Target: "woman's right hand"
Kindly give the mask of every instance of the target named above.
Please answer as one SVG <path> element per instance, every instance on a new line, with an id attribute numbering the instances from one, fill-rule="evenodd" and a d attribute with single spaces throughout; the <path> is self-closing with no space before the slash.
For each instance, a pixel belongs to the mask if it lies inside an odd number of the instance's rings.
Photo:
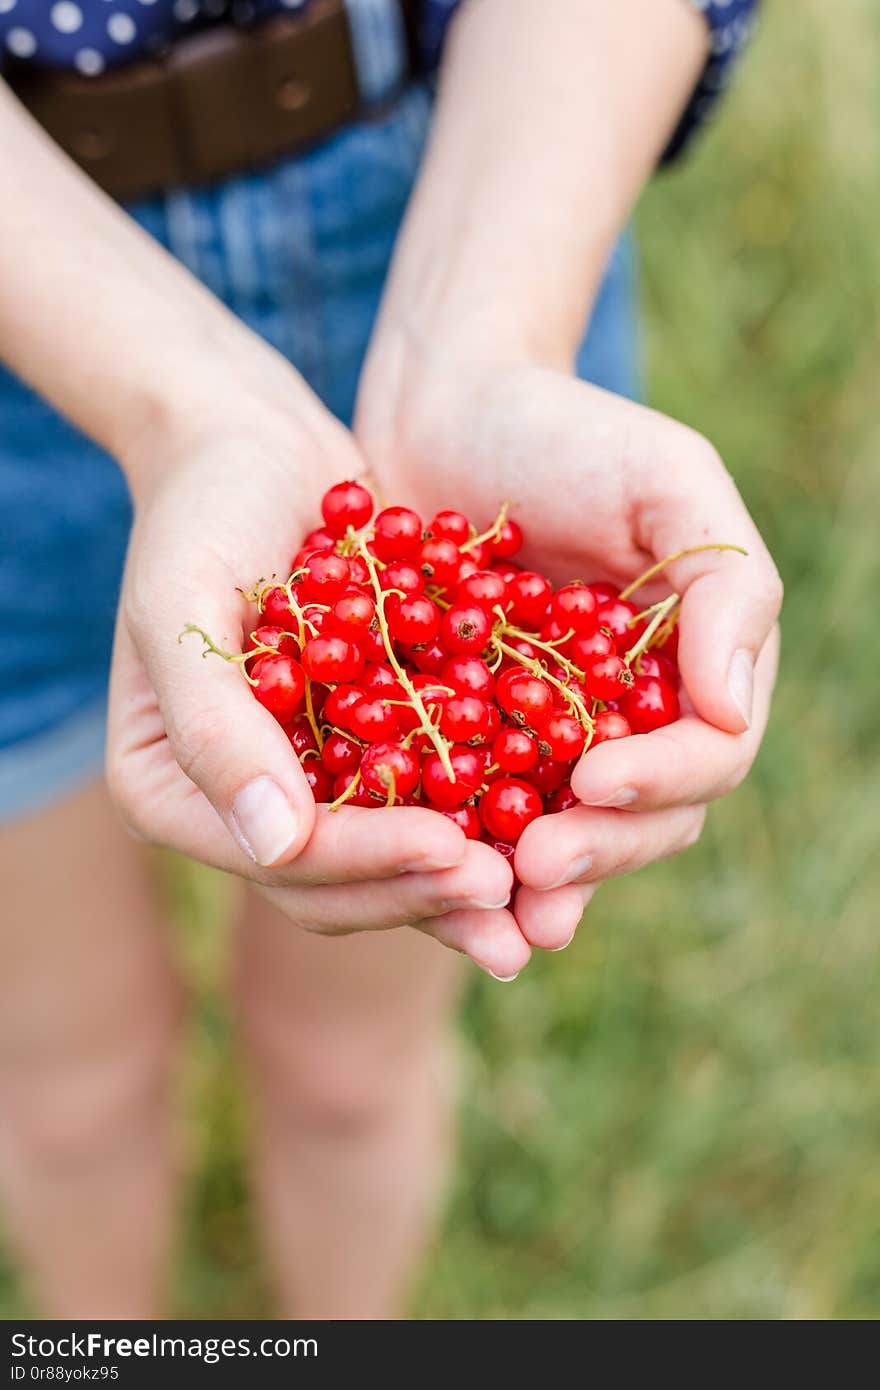
<path id="1" fill-rule="evenodd" d="M 206 665 L 198 638 L 178 639 L 186 623 L 198 623 L 225 650 L 241 651 L 249 610 L 239 591 L 264 576 L 285 575 L 299 539 L 317 522 L 320 495 L 330 483 L 363 470 L 352 437 L 330 417 L 316 412 L 305 430 L 284 417 L 213 425 L 198 438 L 141 438 L 139 465 L 130 474 L 152 479 L 136 500 L 136 514 L 118 616 L 111 686 L 108 781 L 124 818 L 137 835 L 259 883 L 297 926 L 328 935 L 414 924 L 498 976 L 511 976 L 525 965 L 530 951 L 506 906 L 511 893 L 512 872 L 502 857 L 486 845 L 468 841 L 450 820 L 427 809 L 317 808 L 285 732 L 253 697 L 235 664 L 212 658 Z"/>

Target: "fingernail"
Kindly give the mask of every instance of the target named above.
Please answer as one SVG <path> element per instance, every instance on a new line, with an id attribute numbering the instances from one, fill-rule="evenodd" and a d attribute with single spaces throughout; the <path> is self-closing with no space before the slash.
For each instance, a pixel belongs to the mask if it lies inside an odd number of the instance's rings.
<path id="1" fill-rule="evenodd" d="M 572 943 L 576 934 L 576 930 L 563 944 L 555 948 L 550 948 L 551 952 L 554 953 L 564 950 Z"/>
<path id="2" fill-rule="evenodd" d="M 269 866 L 276 862 L 290 846 L 297 832 L 297 815 L 288 798 L 279 785 L 270 776 L 259 776 L 249 783 L 237 794 L 233 806 L 233 828 L 241 846 L 258 865 Z"/>
<path id="3" fill-rule="evenodd" d="M 752 653 L 745 649 L 737 649 L 731 661 L 728 676 L 728 688 L 730 695 L 743 717 L 747 726 L 751 724 L 753 697 L 754 671 L 754 659 Z"/>
<path id="4" fill-rule="evenodd" d="M 483 910 L 499 910 L 504 908 L 510 903 L 510 892 L 501 899 L 495 902 L 489 902 L 473 898 L 463 900 L 455 905 L 459 908 L 471 908 Z"/>
<path id="5" fill-rule="evenodd" d="M 592 858 L 591 854 L 586 854 L 572 861 L 562 876 L 544 891 L 550 891 L 575 881 L 587 873 L 592 866 Z"/>
<path id="6" fill-rule="evenodd" d="M 630 805 L 637 799 L 637 792 L 635 788 L 626 786 L 619 789 L 602 800 L 587 799 L 584 804 L 594 807 L 611 807 L 618 808 Z"/>
<path id="7" fill-rule="evenodd" d="M 511 982 L 517 978 L 519 971 L 513 974 L 505 977 L 504 976 L 500 976 L 489 970 L 485 970 L 490 976 L 497 981 L 505 983 Z"/>

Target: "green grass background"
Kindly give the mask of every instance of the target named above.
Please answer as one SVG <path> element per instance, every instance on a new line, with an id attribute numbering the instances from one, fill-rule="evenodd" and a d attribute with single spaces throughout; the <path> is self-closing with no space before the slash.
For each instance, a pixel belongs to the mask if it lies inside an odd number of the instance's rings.
<path id="1" fill-rule="evenodd" d="M 712 812 L 702 843 L 686 856 L 609 886 L 598 895 L 577 941 L 564 955 L 539 958 L 511 989 L 475 978 L 462 1015 L 465 1075 L 460 1168 L 445 1224 L 414 1299 L 415 1315 L 444 1318 L 872 1318 L 880 1314 L 880 675 L 877 560 L 880 543 L 880 15 L 874 0 L 803 0 L 766 5 L 764 23 L 718 122 L 681 167 L 654 180 L 639 213 L 651 402 L 705 432 L 724 453 L 778 561 L 787 586 L 782 673 L 770 731 L 753 776 L 737 794 Z M 197 1150 L 176 1282 L 176 1316 L 260 1316 L 272 1312 L 242 1179 L 242 1111 L 229 1066 L 229 1026 L 219 998 L 225 938 L 216 931 L 217 882 L 187 870 L 174 881 L 181 933 L 199 1001 L 190 1089 Z M 8 1265 L 0 1269 L 0 1315 L 12 1317 L 26 1305 Z"/>

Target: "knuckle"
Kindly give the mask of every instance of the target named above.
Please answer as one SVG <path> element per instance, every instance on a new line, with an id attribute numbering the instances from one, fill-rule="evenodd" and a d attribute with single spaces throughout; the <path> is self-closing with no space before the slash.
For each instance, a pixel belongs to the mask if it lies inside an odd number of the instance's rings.
<path id="1" fill-rule="evenodd" d="M 176 759 L 181 769 L 192 782 L 200 785 L 216 754 L 216 750 L 225 746 L 228 733 L 226 722 L 219 711 L 207 707 L 168 719 L 168 735 Z"/>
<path id="2" fill-rule="evenodd" d="M 118 744 L 110 742 L 105 757 L 105 781 L 111 801 L 126 830 L 137 839 L 146 841 L 152 839 L 143 812 L 143 800 L 137 793 L 136 782 L 128 755 Z"/>

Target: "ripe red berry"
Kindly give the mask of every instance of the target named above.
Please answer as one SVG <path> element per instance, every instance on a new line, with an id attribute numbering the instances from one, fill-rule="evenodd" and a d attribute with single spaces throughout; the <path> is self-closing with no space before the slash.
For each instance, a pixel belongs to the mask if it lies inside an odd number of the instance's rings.
<path id="1" fill-rule="evenodd" d="M 637 675 L 656 676 L 666 681 L 677 689 L 680 684 L 680 674 L 676 665 L 662 650 L 644 651 L 636 661 L 636 671 Z"/>
<path id="2" fill-rule="evenodd" d="M 456 695 L 446 699 L 443 705 L 440 720 L 440 731 L 446 738 L 455 743 L 465 743 L 484 740 L 488 726 L 488 707 L 485 701 L 473 695 Z"/>
<path id="3" fill-rule="evenodd" d="M 432 537 L 449 539 L 458 547 L 467 542 L 471 533 L 470 524 L 467 517 L 459 512 L 451 510 L 444 510 L 437 513 L 430 523 L 428 530 Z"/>
<path id="4" fill-rule="evenodd" d="M 251 677 L 256 683 L 253 687 L 256 698 L 282 724 L 289 722 L 299 710 L 304 696 L 305 684 L 302 667 L 292 657 L 281 654 L 267 654 L 255 658 L 251 670 Z"/>
<path id="5" fill-rule="evenodd" d="M 588 663 L 584 671 L 584 685 L 591 697 L 603 701 L 618 699 L 633 682 L 633 675 L 621 657 L 617 655 L 596 658 Z"/>
<path id="6" fill-rule="evenodd" d="M 603 742 L 630 736 L 632 731 L 626 718 L 617 711 L 606 709 L 601 711 L 595 716 L 591 747 Z"/>
<path id="7" fill-rule="evenodd" d="M 455 656 L 444 662 L 441 674 L 442 680 L 461 694 L 475 695 L 487 701 L 491 699 L 495 690 L 495 678 L 484 661 L 477 657 Z"/>
<path id="8" fill-rule="evenodd" d="M 399 711 L 397 706 L 386 703 L 380 695 L 372 698 L 364 697 L 350 708 L 348 715 L 348 725 L 352 733 L 363 742 L 375 744 L 385 743 L 394 739 L 398 731 Z"/>
<path id="9" fill-rule="evenodd" d="M 347 804 L 367 808 L 377 808 L 384 804 L 384 796 L 381 800 L 371 794 L 361 781 L 354 792 L 346 798 Z M 334 801 L 347 792 L 357 775 L 357 770 L 350 770 L 335 777 L 333 788 Z"/>
<path id="10" fill-rule="evenodd" d="M 302 662 L 305 672 L 311 679 L 328 684 L 349 683 L 355 681 L 364 669 L 364 658 L 357 644 L 342 637 L 334 635 L 319 635 L 308 640 L 303 647 Z"/>
<path id="11" fill-rule="evenodd" d="M 539 757 L 537 764 L 526 774 L 528 781 L 544 796 L 548 796 L 560 787 L 569 775 L 570 768 L 566 764 L 554 761 L 547 757 Z"/>
<path id="12" fill-rule="evenodd" d="M 310 555 L 301 567 L 307 572 L 295 581 L 297 597 L 301 603 L 317 603 L 333 605 L 342 595 L 350 584 L 350 571 L 347 559 L 339 555 L 317 552 Z"/>
<path id="13" fill-rule="evenodd" d="M 635 678 L 630 689 L 618 699 L 620 712 L 627 720 L 633 734 L 647 733 L 674 722 L 679 716 L 679 702 L 677 693 L 672 685 L 659 677 L 640 675 Z"/>
<path id="14" fill-rule="evenodd" d="M 325 768 L 332 776 L 337 777 L 344 773 L 356 771 L 360 763 L 362 752 L 361 746 L 354 740 L 332 732 L 325 740 L 321 756 L 321 760 Z"/>
<path id="15" fill-rule="evenodd" d="M 348 590 L 332 606 L 331 614 L 332 620 L 330 626 L 332 630 L 353 640 L 359 641 L 365 632 L 377 624 L 375 604 L 370 596 L 358 590 Z"/>
<path id="16" fill-rule="evenodd" d="M 292 724 L 288 725 L 285 731 L 297 757 L 302 760 L 306 752 L 317 751 L 317 743 L 313 732 L 307 721 L 301 717 L 294 720 Z"/>
<path id="17" fill-rule="evenodd" d="M 545 577 L 535 572 L 523 571 L 514 576 L 507 584 L 507 596 L 510 604 L 509 617 L 514 624 L 533 632 L 538 631 L 543 624 L 552 593 L 552 587 Z"/>
<path id="18" fill-rule="evenodd" d="M 349 526 L 359 530 L 366 525 L 372 515 L 374 503 L 370 493 L 359 483 L 352 481 L 346 481 L 335 485 L 326 492 L 321 503 L 321 509 L 327 531 L 334 537 L 344 537 Z"/>
<path id="19" fill-rule="evenodd" d="M 408 646 L 427 646 L 437 637 L 440 630 L 440 611 L 432 600 L 424 595 L 416 595 L 402 599 L 396 595 L 391 595 L 384 605 L 389 631 L 393 639 Z"/>
<path id="20" fill-rule="evenodd" d="M 464 606 L 474 605 L 485 609 L 491 616 L 496 606 L 505 607 L 507 585 L 501 575 L 493 571 L 478 571 L 460 580 L 456 592 L 456 604 Z"/>
<path id="21" fill-rule="evenodd" d="M 289 629 L 296 624 L 296 620 L 292 612 L 288 595 L 284 588 L 279 585 L 271 588 L 262 595 L 261 605 L 267 624 Z"/>
<path id="22" fill-rule="evenodd" d="M 616 653 L 616 647 L 613 637 L 607 630 L 598 629 L 588 635 L 577 636 L 568 644 L 567 653 L 571 661 L 578 669 L 583 670 L 594 661 L 612 655 Z"/>
<path id="23" fill-rule="evenodd" d="M 397 560 L 414 558 L 418 555 L 422 541 L 422 522 L 416 513 L 410 509 L 398 506 L 393 506 L 383 510 L 375 519 L 374 528 L 373 550 L 377 557 L 386 563 Z"/>
<path id="24" fill-rule="evenodd" d="M 261 625 L 249 634 L 244 649 L 248 651 L 261 647 L 270 647 L 284 654 L 297 657 L 299 653 L 298 643 L 292 632 L 273 625 Z"/>
<path id="25" fill-rule="evenodd" d="M 370 746 L 364 753 L 360 763 L 360 770 L 363 783 L 367 790 L 377 795 L 386 797 L 390 794 L 396 798 L 409 795 L 416 788 L 420 773 L 419 761 L 412 751 L 397 743 L 389 742 L 377 742 Z"/>
<path id="26" fill-rule="evenodd" d="M 475 655 L 482 651 L 490 637 L 492 625 L 489 617 L 484 609 L 472 605 L 466 606 L 455 605 L 444 613 L 441 626 L 441 640 L 448 653 L 455 655 Z"/>
<path id="27" fill-rule="evenodd" d="M 350 684 L 340 684 L 328 694 L 324 706 L 323 714 L 326 721 L 331 724 L 344 729 L 350 728 L 349 720 L 352 709 L 366 698 L 362 689 Z"/>
<path id="28" fill-rule="evenodd" d="M 461 559 L 461 555 L 455 542 L 449 538 L 432 536 L 423 544 L 420 554 L 420 570 L 426 581 L 440 588 L 453 587 L 457 581 Z"/>
<path id="29" fill-rule="evenodd" d="M 405 698 L 403 689 L 391 667 L 383 662 L 368 665 L 357 682 L 360 689 L 366 692 L 382 693 L 389 698 L 401 699 Z"/>
<path id="30" fill-rule="evenodd" d="M 520 667 L 511 667 L 501 673 L 496 684 L 496 701 L 517 725 L 538 729 L 550 713 L 553 697 L 551 687 L 544 681 Z"/>
<path id="31" fill-rule="evenodd" d="M 303 771 L 316 803 L 328 803 L 333 800 L 333 779 L 323 766 L 316 759 L 309 759 L 303 766 Z"/>
<path id="32" fill-rule="evenodd" d="M 516 778 L 501 778 L 491 784 L 481 798 L 479 804 L 479 814 L 484 825 L 491 835 L 497 839 L 512 843 L 517 841 L 529 823 L 541 815 L 543 807 L 540 795 L 530 783 Z"/>
<path id="33" fill-rule="evenodd" d="M 467 838 L 473 840 L 480 840 L 482 829 L 478 813 L 475 807 L 470 804 L 464 804 L 456 807 L 443 809 L 441 813 L 451 820 L 461 828 Z"/>
<path id="34" fill-rule="evenodd" d="M 577 635 L 589 633 L 597 627 L 597 601 L 591 589 L 582 584 L 570 584 L 561 588 L 554 594 L 550 604 L 550 617 L 558 624 L 562 634 L 571 630 Z"/>
<path id="35" fill-rule="evenodd" d="M 497 534 L 490 543 L 493 559 L 507 559 L 517 553 L 523 544 L 523 531 L 517 522 L 508 518 L 502 524 Z"/>
<path id="36" fill-rule="evenodd" d="M 634 645 L 645 630 L 646 624 L 644 619 L 636 620 L 640 610 L 631 602 L 617 598 L 606 600 L 600 604 L 597 613 L 598 626 L 607 628 L 612 634 L 619 652 L 623 655 Z"/>
<path id="37" fill-rule="evenodd" d="M 539 747 L 542 754 L 560 762 L 570 762 L 579 757 L 583 750 L 585 742 L 585 732 L 579 720 L 570 714 L 553 712 L 541 727 L 539 735 Z"/>
<path id="38" fill-rule="evenodd" d="M 559 813 L 571 809 L 579 804 L 578 800 L 570 785 L 566 784 L 550 795 L 545 802 L 545 811 L 549 814 Z"/>
<path id="39" fill-rule="evenodd" d="M 620 591 L 619 587 L 607 582 L 599 581 L 589 585 L 597 600 L 598 605 L 606 601 L 616 599 L 619 595 Z"/>
<path id="40" fill-rule="evenodd" d="M 349 557 L 350 582 L 351 586 L 370 587 L 371 583 L 369 571 L 365 562 L 360 555 L 353 555 Z"/>
<path id="41" fill-rule="evenodd" d="M 303 541 L 302 549 L 307 550 L 325 552 L 335 551 L 336 540 L 330 532 L 324 529 L 318 528 L 308 533 Z"/>
<path id="42" fill-rule="evenodd" d="M 495 738 L 492 747 L 492 759 L 504 773 L 515 774 L 522 774 L 533 768 L 538 761 L 539 751 L 537 741 L 522 729 L 508 728 L 500 731 Z"/>
<path id="43" fill-rule="evenodd" d="M 433 676 L 438 676 L 447 660 L 447 653 L 438 637 L 433 641 L 423 648 L 401 648 L 401 653 L 414 665 L 418 672 Z"/>
<path id="44" fill-rule="evenodd" d="M 430 753 L 423 762 L 421 772 L 423 790 L 427 798 L 436 808 L 447 809 L 458 806 L 472 797 L 482 784 L 483 776 L 483 760 L 478 751 L 465 746 L 453 746 L 450 750 L 450 760 L 455 776 L 455 782 L 449 780 L 437 752 Z"/>
<path id="45" fill-rule="evenodd" d="M 425 587 L 424 577 L 417 565 L 407 560 L 401 560 L 390 563 L 379 575 L 380 588 L 387 590 L 398 590 L 402 593 L 410 596 L 422 593 Z"/>

